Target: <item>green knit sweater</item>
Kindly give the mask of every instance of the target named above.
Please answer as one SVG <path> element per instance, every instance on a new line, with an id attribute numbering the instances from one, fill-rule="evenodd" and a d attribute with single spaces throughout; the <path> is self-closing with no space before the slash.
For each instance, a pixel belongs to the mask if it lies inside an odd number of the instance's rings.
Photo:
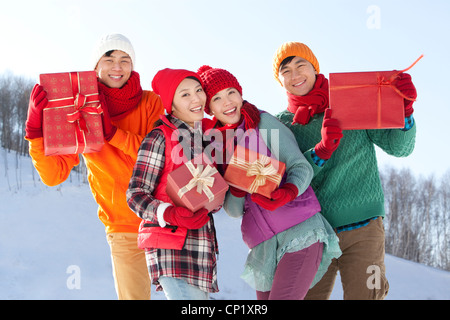
<path id="1" fill-rule="evenodd" d="M 310 163 L 314 170 L 314 176 L 311 184 L 322 207 L 322 213 L 334 228 L 362 221 L 373 217 L 380 216 L 384 217 L 384 196 L 379 175 L 375 149 L 375 144 L 388 154 L 398 157 L 405 157 L 412 153 L 415 143 L 416 125 L 407 131 L 398 129 L 366 130 L 355 130 L 343 131 L 344 135 L 337 150 L 333 153 L 332 157 L 321 167 L 317 166 L 312 159 L 311 152 L 316 144 L 321 140 L 321 130 L 323 118 L 323 114 L 315 115 L 307 125 L 291 124 L 293 119 L 293 113 L 286 110 L 275 116 L 291 130 L 295 136 L 300 149 Z"/>

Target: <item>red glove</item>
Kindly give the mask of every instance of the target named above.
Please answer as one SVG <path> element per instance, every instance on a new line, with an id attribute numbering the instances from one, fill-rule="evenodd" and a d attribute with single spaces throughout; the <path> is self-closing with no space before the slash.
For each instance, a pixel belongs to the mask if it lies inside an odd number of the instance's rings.
<path id="1" fill-rule="evenodd" d="M 208 210 L 203 208 L 195 212 L 190 211 L 190 210 L 183 207 L 169 206 L 164 213 L 164 220 L 171 225 L 179 226 L 180 227 L 184 227 L 188 229 L 198 229 L 204 226 L 208 222 L 210 218 L 208 215 Z"/>
<path id="2" fill-rule="evenodd" d="M 334 151 L 338 148 L 340 141 L 343 136 L 342 129 L 340 128 L 338 120 L 331 118 L 332 110 L 326 108 L 321 131 L 322 140 L 315 146 L 315 151 L 318 157 L 325 160 L 329 159 Z"/>
<path id="3" fill-rule="evenodd" d="M 105 140 L 109 142 L 113 137 L 117 131 L 117 127 L 116 126 L 112 124 L 109 114 L 108 107 L 105 101 L 105 99 L 100 98 L 101 100 L 102 110 L 103 108 L 102 118 L 103 132 Z"/>
<path id="4" fill-rule="evenodd" d="M 43 120 L 43 110 L 48 104 L 47 94 L 43 87 L 39 84 L 35 84 L 31 93 L 30 98 L 28 112 L 25 129 L 27 138 L 32 139 L 39 138 L 43 136 L 42 126 Z"/>
<path id="5" fill-rule="evenodd" d="M 285 183 L 285 184 L 271 193 L 271 199 L 256 193 L 252 194 L 251 197 L 252 200 L 263 208 L 272 211 L 282 206 L 295 199 L 298 195 L 298 188 L 293 184 L 289 183 Z"/>
<path id="6" fill-rule="evenodd" d="M 397 78 L 394 82 L 395 86 L 406 96 L 414 100 L 412 100 L 404 99 L 405 117 L 409 117 L 414 111 L 413 107 L 412 106 L 414 102 L 417 97 L 417 92 L 415 87 L 411 79 L 411 76 L 407 73 L 400 73 Z"/>

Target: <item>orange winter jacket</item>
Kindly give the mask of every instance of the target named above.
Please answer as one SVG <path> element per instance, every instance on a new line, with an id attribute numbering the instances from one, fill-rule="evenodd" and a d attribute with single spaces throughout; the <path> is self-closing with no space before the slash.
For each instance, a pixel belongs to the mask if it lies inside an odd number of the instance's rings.
<path id="1" fill-rule="evenodd" d="M 101 151 L 94 153 L 83 154 L 88 172 L 88 179 L 92 193 L 98 205 L 98 217 L 105 225 L 106 233 L 121 232 L 128 232 L 137 233 L 141 219 L 127 206 L 126 193 L 137 156 L 138 150 L 143 139 L 152 129 L 154 123 L 164 111 L 160 98 L 153 92 L 144 90 L 142 98 L 138 106 L 124 118 L 113 122 L 118 129 L 112 139 L 103 146 Z M 44 184 L 51 186 L 58 185 L 67 179 L 73 167 L 78 165 L 80 160 L 78 155 L 66 155 L 44 156 L 43 138 L 29 139 L 29 151 L 34 165 Z"/>

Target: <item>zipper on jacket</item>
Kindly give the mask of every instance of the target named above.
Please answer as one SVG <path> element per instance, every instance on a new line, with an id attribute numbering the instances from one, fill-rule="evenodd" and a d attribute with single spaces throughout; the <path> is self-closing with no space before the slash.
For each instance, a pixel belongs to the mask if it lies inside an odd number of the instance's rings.
<path id="1" fill-rule="evenodd" d="M 143 227 L 160 227 L 160 225 L 155 223 L 144 223 Z M 178 226 L 176 226 L 167 225 L 163 228 L 173 229 L 170 231 L 173 233 L 175 233 L 178 228 Z"/>

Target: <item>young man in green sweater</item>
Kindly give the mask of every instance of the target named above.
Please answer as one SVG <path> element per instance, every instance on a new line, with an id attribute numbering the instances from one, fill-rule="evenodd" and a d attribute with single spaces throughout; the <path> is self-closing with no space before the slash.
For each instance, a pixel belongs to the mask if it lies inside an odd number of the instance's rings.
<path id="1" fill-rule="evenodd" d="M 342 131 L 337 120 L 332 118 L 331 110 L 328 105 L 328 80 L 320 73 L 319 64 L 314 54 L 306 45 L 296 42 L 289 42 L 282 45 L 277 51 L 273 60 L 273 68 L 274 76 L 286 90 L 288 98 L 288 108 L 276 116 L 283 123 L 292 130 L 300 148 L 314 169 L 314 177 L 311 184 L 322 207 L 322 213 L 335 230 L 339 238 L 342 256 L 332 262 L 322 280 L 309 291 L 306 299 L 328 299 L 333 289 L 336 273 L 340 272 L 344 293 L 344 299 L 385 299 L 389 286 L 385 274 L 384 258 L 385 254 L 384 246 L 385 236 L 382 220 L 384 216 L 384 196 L 379 176 L 375 150 L 375 144 L 389 154 L 398 157 L 405 157 L 412 153 L 415 144 L 416 126 L 413 117 L 412 101 L 405 99 L 405 127 L 401 129 L 361 130 Z M 401 73 L 393 84 L 406 96 L 415 99 L 417 94 L 409 74 Z"/>

